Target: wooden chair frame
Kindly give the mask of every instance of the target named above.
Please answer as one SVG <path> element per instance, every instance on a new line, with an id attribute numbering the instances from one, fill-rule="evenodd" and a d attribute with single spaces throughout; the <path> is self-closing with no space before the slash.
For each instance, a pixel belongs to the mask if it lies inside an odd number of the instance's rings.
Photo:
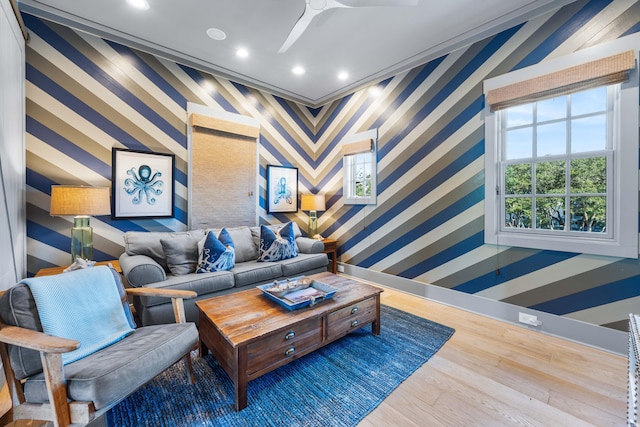
<path id="1" fill-rule="evenodd" d="M 14 326 L 0 325 L 0 354 L 12 402 L 12 420 L 28 419 L 50 421 L 57 427 L 65 427 L 71 425 L 85 425 L 94 420 L 97 414 L 92 402 L 67 401 L 66 381 L 62 361 L 62 353 L 73 351 L 79 347 L 80 343 L 74 340 L 48 335 L 44 333 Z M 19 346 L 40 352 L 49 399 L 49 403 L 38 404 L 26 403 L 21 380 L 17 380 L 13 372 L 9 359 L 7 344 Z M 163 297 L 171 297 L 176 323 L 185 323 L 186 319 L 183 300 L 196 297 L 197 293 L 192 291 L 149 288 L 130 288 L 126 289 L 128 295 Z M 194 384 L 194 376 L 189 352 L 182 359 L 187 367 L 189 383 Z M 109 407 L 104 410 L 98 411 L 101 416 Z"/>

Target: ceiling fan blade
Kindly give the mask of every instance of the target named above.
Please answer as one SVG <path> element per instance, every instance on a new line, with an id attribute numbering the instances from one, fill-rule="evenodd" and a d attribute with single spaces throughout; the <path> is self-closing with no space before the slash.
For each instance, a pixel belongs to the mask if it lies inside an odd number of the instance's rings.
<path id="1" fill-rule="evenodd" d="M 298 39 L 317 15 L 327 10 L 335 8 L 372 7 L 412 6 L 417 4 L 419 0 L 315 0 L 306 0 L 305 10 L 292 29 L 284 43 L 278 51 L 278 53 L 282 53 L 289 49 Z"/>
<path id="2" fill-rule="evenodd" d="M 345 6 L 354 8 L 359 7 L 385 7 L 408 6 L 413 6 L 417 5 L 419 0 L 333 0 L 337 1 Z"/>
<path id="3" fill-rule="evenodd" d="M 278 51 L 278 53 L 282 53 L 289 49 L 293 44 L 302 34 L 308 26 L 315 16 L 316 16 L 323 11 L 322 9 L 318 10 L 311 8 L 307 2 L 304 13 L 302 15 L 296 23 L 289 34 L 287 38 L 281 47 Z"/>

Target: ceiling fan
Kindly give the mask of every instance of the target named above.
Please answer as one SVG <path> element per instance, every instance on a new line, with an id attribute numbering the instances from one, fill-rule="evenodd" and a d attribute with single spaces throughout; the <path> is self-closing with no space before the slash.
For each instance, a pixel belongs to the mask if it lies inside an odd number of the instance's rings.
<path id="1" fill-rule="evenodd" d="M 417 5 L 418 0 L 326 0 L 305 0 L 306 4 L 305 9 L 302 15 L 295 24 L 284 43 L 277 53 L 282 53 L 289 49 L 302 34 L 314 18 L 321 13 L 330 9 L 339 8 L 376 7 L 412 6 Z"/>

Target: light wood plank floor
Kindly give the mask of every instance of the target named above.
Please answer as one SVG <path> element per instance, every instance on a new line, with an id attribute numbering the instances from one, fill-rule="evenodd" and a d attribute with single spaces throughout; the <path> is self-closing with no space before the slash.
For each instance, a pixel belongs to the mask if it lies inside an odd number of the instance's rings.
<path id="1" fill-rule="evenodd" d="M 493 426 L 626 426 L 626 382 L 627 362 L 625 358 L 461 310 L 386 288 L 381 298 L 383 303 L 455 328 L 455 334 L 433 357 L 402 384 L 376 409 L 360 423 L 359 427 L 410 426 Z M 6 385 L 0 393 L 0 415 L 11 407 Z"/>
<path id="2" fill-rule="evenodd" d="M 526 328 L 488 318 L 401 292 L 385 288 L 381 298 L 382 303 L 449 326 L 456 330 L 455 334 L 433 357 L 402 384 L 358 425 L 362 427 L 403 426 L 572 426 L 626 426 L 627 358 L 536 332 Z"/>

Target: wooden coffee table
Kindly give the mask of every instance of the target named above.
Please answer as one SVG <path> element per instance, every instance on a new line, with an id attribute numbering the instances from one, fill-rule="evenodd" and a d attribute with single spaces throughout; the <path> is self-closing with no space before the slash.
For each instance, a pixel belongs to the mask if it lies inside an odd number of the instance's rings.
<path id="1" fill-rule="evenodd" d="M 264 296 L 257 288 L 195 302 L 200 311 L 199 330 L 201 357 L 211 351 L 234 383 L 235 409 L 239 411 L 247 406 L 247 383 L 252 380 L 315 350 L 367 324 L 371 324 L 373 335 L 380 335 L 380 295 L 382 289 L 329 273 L 320 273 L 309 277 L 339 289 L 333 297 L 314 306 L 290 311 Z"/>

